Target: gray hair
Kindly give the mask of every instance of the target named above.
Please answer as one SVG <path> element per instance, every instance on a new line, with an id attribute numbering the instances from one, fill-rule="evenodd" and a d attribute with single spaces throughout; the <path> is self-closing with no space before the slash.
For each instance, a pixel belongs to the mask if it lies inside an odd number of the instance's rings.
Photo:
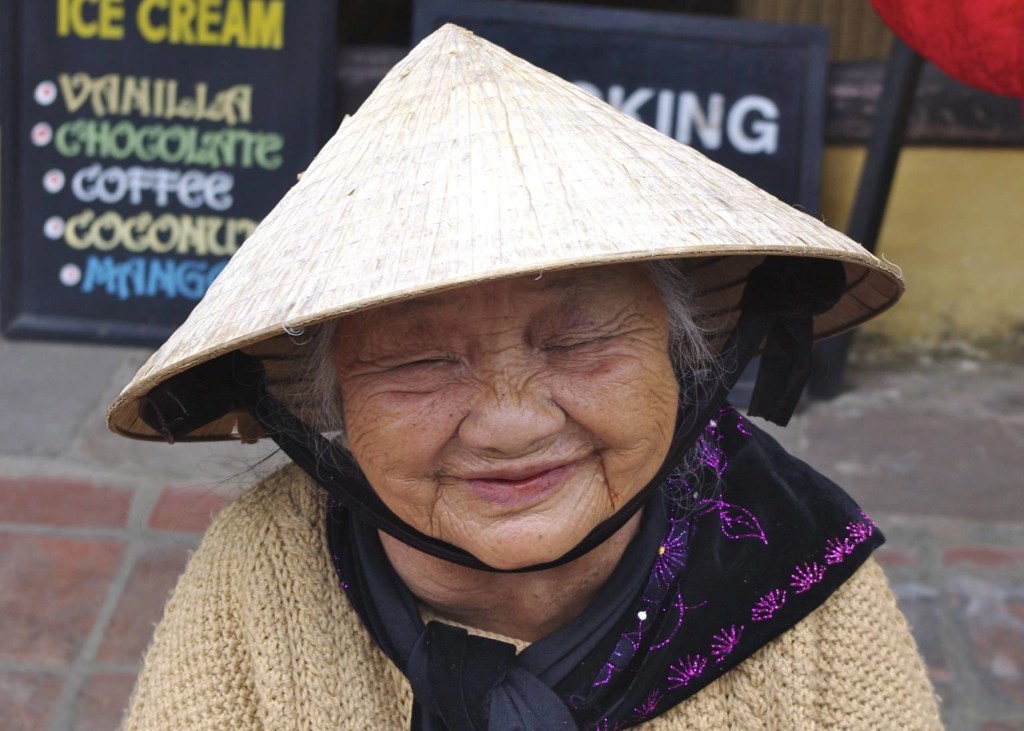
<path id="1" fill-rule="evenodd" d="M 684 390 L 681 396 L 686 403 L 697 404 L 706 398 L 706 391 L 718 375 L 717 358 L 710 344 L 710 334 L 700 324 L 700 315 L 696 305 L 692 278 L 673 260 L 657 260 L 639 264 L 660 293 L 666 309 L 669 338 L 669 355 Z M 298 346 L 295 375 L 289 394 L 280 394 L 281 399 L 293 405 L 306 423 L 320 431 L 333 434 L 342 447 L 346 444 L 341 397 L 334 366 L 337 321 L 330 321 L 321 325 L 311 332 L 305 344 Z"/>

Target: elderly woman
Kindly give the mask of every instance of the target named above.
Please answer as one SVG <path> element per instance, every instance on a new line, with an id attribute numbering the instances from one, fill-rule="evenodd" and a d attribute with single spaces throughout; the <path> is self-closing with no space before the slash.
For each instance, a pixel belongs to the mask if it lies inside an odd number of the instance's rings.
<path id="1" fill-rule="evenodd" d="M 342 128 L 228 266 L 186 323 L 145 366 L 110 409 L 111 428 L 133 437 L 173 440 L 271 437 L 294 462 L 248 493 L 215 521 L 178 584 L 149 649 L 126 722 L 128 729 L 442 729 L 937 728 L 935 700 L 909 634 L 871 552 L 883 541 L 877 527 L 840 489 L 783 450 L 724 401 L 742 366 L 757 350 L 764 353 L 750 411 L 785 424 L 803 388 L 812 340 L 855 325 L 891 305 L 903 288 L 897 272 L 833 230 L 791 209 L 688 149 L 465 31 L 447 25 L 414 49 Z"/>

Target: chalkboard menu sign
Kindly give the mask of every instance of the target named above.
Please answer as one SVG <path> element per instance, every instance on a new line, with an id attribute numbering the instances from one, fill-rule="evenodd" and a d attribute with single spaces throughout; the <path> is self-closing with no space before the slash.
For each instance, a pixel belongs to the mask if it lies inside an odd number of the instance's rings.
<path id="1" fill-rule="evenodd" d="M 296 179 L 330 133 L 335 107 L 333 71 L 336 0 L 0 0 L 0 70 L 3 74 L 1 251 L 2 329 L 9 336 L 146 344 L 160 343 L 181 323 L 229 258 Z"/>
<path id="2" fill-rule="evenodd" d="M 772 24 L 722 18 L 527 2 L 472 0 L 417 0 L 413 34 L 420 39 L 447 21 L 455 23 L 576 84 L 628 114 L 693 147 L 785 201 L 814 214 L 818 211 L 829 32 L 823 27 Z"/>

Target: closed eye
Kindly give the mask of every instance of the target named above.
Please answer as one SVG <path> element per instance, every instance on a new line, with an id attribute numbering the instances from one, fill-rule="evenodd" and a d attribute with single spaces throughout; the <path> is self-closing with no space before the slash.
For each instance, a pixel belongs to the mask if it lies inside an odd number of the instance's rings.
<path id="1" fill-rule="evenodd" d="M 568 351 L 600 345 L 612 339 L 615 336 L 607 335 L 605 336 L 599 336 L 575 338 L 570 338 L 547 342 L 542 345 L 542 350 L 553 352 L 559 352 Z"/>
<path id="2" fill-rule="evenodd" d="M 456 365 L 460 360 L 452 354 L 440 354 L 435 356 L 430 356 L 403 361 L 395 363 L 387 364 L 388 370 L 423 367 L 429 367 L 445 365 Z"/>
<path id="3" fill-rule="evenodd" d="M 451 382 L 458 377 L 462 360 L 453 355 L 438 354 L 420 357 L 397 358 L 378 363 L 378 370 L 365 376 L 379 389 L 393 393 L 420 394 L 433 392 Z"/>

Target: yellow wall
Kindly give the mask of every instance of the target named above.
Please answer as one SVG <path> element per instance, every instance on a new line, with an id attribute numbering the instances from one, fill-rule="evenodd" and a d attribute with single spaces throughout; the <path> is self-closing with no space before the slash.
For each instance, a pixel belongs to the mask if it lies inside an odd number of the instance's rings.
<path id="1" fill-rule="evenodd" d="M 902 151 L 877 251 L 902 268 L 908 292 L 893 309 L 863 329 L 897 346 L 941 347 L 953 341 L 970 343 L 997 354 L 1018 351 L 1024 343 L 1024 149 L 907 147 Z M 865 153 L 861 147 L 829 147 L 825 154 L 822 197 L 822 213 L 827 224 L 845 231 Z"/>

